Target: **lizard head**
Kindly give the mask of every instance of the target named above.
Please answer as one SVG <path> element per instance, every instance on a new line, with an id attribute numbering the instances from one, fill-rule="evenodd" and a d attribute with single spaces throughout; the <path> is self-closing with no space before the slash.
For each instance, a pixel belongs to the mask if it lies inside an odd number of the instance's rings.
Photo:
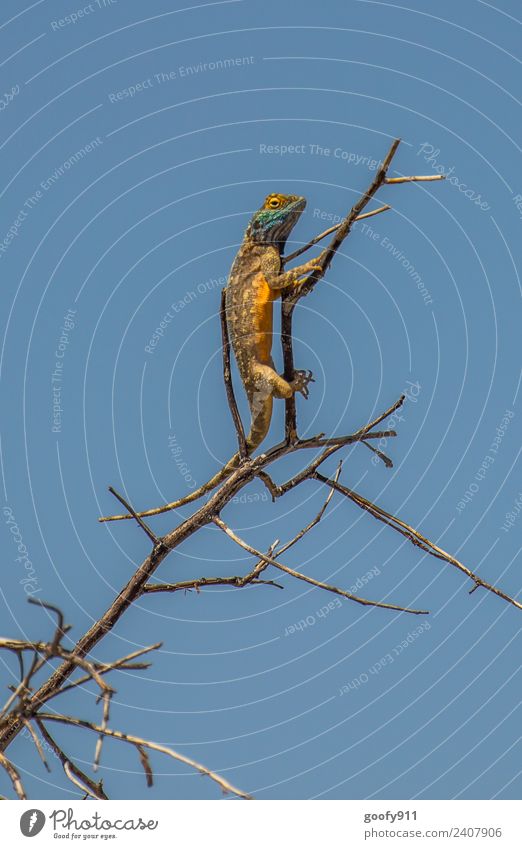
<path id="1" fill-rule="evenodd" d="M 301 215 L 306 205 L 306 201 L 304 197 L 293 195 L 286 195 L 274 193 L 267 196 L 262 207 L 254 214 L 247 229 L 246 236 L 256 243 L 273 245 L 283 251 L 287 238 Z"/>

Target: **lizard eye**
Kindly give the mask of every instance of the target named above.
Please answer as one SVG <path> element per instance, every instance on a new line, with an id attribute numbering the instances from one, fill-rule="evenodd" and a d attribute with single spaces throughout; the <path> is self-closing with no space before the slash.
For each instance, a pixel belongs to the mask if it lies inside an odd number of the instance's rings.
<path id="1" fill-rule="evenodd" d="M 279 208 L 281 204 L 280 200 L 276 197 L 275 197 L 268 199 L 268 206 L 273 209 Z"/>

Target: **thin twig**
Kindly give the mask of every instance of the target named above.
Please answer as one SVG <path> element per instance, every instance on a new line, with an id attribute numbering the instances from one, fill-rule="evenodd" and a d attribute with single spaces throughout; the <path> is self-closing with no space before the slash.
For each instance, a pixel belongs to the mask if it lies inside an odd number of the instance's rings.
<path id="1" fill-rule="evenodd" d="M 135 670 L 142 670 L 150 667 L 150 663 L 131 663 L 132 660 L 146 653 L 161 647 L 162 643 L 160 642 L 131 653 L 124 657 L 112 662 L 104 664 L 92 664 L 94 670 L 77 680 L 60 689 L 51 693 L 48 698 L 60 695 L 73 688 L 114 670 L 120 669 Z M 18 652 L 27 651 L 35 651 L 41 653 L 48 653 L 51 644 L 43 642 L 33 643 L 25 641 L 1 638 L 0 643 L 0 649 L 7 649 Z M 75 655 L 62 649 L 54 655 L 65 660 L 75 659 Z M 84 669 L 91 669 L 91 664 L 80 659 L 77 665 Z"/>
<path id="2" fill-rule="evenodd" d="M 223 586 L 232 586 L 237 588 L 241 588 L 246 586 L 267 585 L 282 589 L 282 586 L 273 581 L 264 580 L 252 578 L 246 581 L 243 576 L 219 576 L 215 577 L 202 577 L 198 579 L 184 581 L 173 583 L 153 583 L 145 585 L 143 592 L 150 593 L 188 591 L 195 590 L 197 593 L 202 587 Z"/>
<path id="3" fill-rule="evenodd" d="M 230 357 L 230 345 L 226 314 L 226 292 L 224 289 L 221 295 L 220 315 L 222 338 L 223 374 L 228 404 L 231 414 L 236 432 L 238 441 L 238 449 L 241 460 L 246 457 L 248 452 L 245 434 L 243 426 L 236 402 L 232 383 Z"/>
<path id="4" fill-rule="evenodd" d="M 360 604 L 415 614 L 428 614 L 430 611 L 411 609 L 385 603 L 368 600 L 354 595 L 346 591 L 316 580 L 286 566 L 270 556 L 264 554 L 251 546 L 234 533 L 219 517 L 215 516 L 212 521 L 231 539 L 242 548 L 251 554 L 300 580 L 301 580 L 328 591 L 345 597 Z"/>
<path id="5" fill-rule="evenodd" d="M 284 375 L 289 382 L 292 378 L 294 370 L 292 321 L 295 307 L 299 299 L 309 294 L 318 282 L 323 278 L 340 246 L 349 234 L 354 223 L 361 215 L 363 210 L 382 185 L 386 183 L 388 169 L 400 143 L 400 138 L 393 141 L 387 154 L 368 189 L 363 193 L 336 230 L 334 236 L 321 257 L 320 268 L 310 274 L 299 287 L 295 287 L 283 293 L 281 311 L 281 337 L 283 353 Z M 296 408 L 295 395 L 285 400 L 285 436 L 288 443 L 292 444 L 297 439 Z M 403 182 L 420 181 L 426 178 L 421 177 L 407 178 L 391 178 L 395 182 Z M 438 179 L 445 175 L 437 175 Z"/>
<path id="6" fill-rule="evenodd" d="M 261 560 L 256 565 L 247 575 L 243 576 L 217 577 L 203 577 L 199 579 L 174 583 L 156 583 L 144 585 L 143 593 L 149 593 L 187 591 L 194 590 L 198 591 L 202 587 L 207 586 L 230 585 L 238 588 L 242 588 L 247 586 L 261 584 L 270 585 L 282 589 L 281 585 L 277 584 L 273 581 L 260 580 L 259 576 L 268 566 L 267 561 Z M 277 540 L 268 548 L 268 555 L 272 555 L 275 548 L 279 541 Z"/>
<path id="7" fill-rule="evenodd" d="M 40 721 L 50 722 L 49 721 L 81 727 L 130 744 L 163 753 L 174 759 L 183 763 L 209 778 L 219 785 L 224 793 L 230 793 L 244 799 L 252 799 L 249 794 L 237 788 L 220 775 L 194 760 L 167 747 L 139 737 L 107 728 L 103 728 L 99 725 L 75 717 L 57 714 L 51 714 L 39 713 Z"/>
<path id="8" fill-rule="evenodd" d="M 52 652 L 60 644 L 62 639 L 68 631 L 70 631 L 72 626 L 65 624 L 64 615 L 60 608 L 52 604 L 39 599 L 28 597 L 28 603 L 40 606 L 54 613 L 57 617 L 57 625 L 54 637 L 51 646 Z"/>
<path id="9" fill-rule="evenodd" d="M 362 440 L 362 444 L 377 456 L 380 458 L 387 468 L 393 468 L 393 461 L 379 449 L 378 449 L 373 446 L 366 440 Z"/>
<path id="10" fill-rule="evenodd" d="M 315 285 L 325 274 L 336 252 L 349 233 L 353 224 L 366 206 L 379 189 L 385 182 L 388 169 L 400 143 L 400 139 L 395 139 L 392 144 L 381 166 L 376 173 L 374 178 L 368 189 L 359 198 L 340 225 L 326 249 L 321 260 L 321 267 L 311 273 L 301 285 L 290 293 L 285 305 L 294 307 L 298 300 L 309 293 Z"/>
<path id="11" fill-rule="evenodd" d="M 111 493 L 126 509 L 132 518 L 134 518 L 155 546 L 161 545 L 161 540 L 143 520 L 140 515 L 136 512 L 126 499 L 111 486 L 107 487 Z"/>
<path id="12" fill-rule="evenodd" d="M 110 716 L 110 705 L 111 693 L 105 692 L 103 695 L 103 710 L 101 727 L 106 728 L 108 724 Z M 102 749 L 104 738 L 103 734 L 100 733 L 96 744 L 93 762 L 93 770 L 97 772 L 100 762 Z"/>
<path id="13" fill-rule="evenodd" d="M 112 694 L 115 690 L 103 680 L 99 672 L 94 664 L 84 658 L 66 650 L 61 646 L 56 644 L 56 637 L 52 643 L 34 643 L 0 639 L 0 649 L 5 648 L 13 650 L 16 645 L 18 651 L 28 650 L 34 652 L 34 657 L 31 666 L 24 679 L 13 691 L 0 714 L 0 720 L 4 717 L 11 706 L 18 697 L 21 701 L 20 710 L 24 708 L 32 677 L 52 658 L 58 658 L 72 663 L 88 673 L 87 679 L 92 679 L 98 684 L 102 696 L 107 693 Z"/>
<path id="14" fill-rule="evenodd" d="M 113 662 L 102 664 L 94 664 L 99 675 L 104 675 L 114 670 L 122 669 L 133 670 L 143 670 L 150 667 L 151 663 L 131 663 L 132 660 L 145 654 L 161 647 L 163 643 L 160 642 L 131 653 Z M 62 695 L 69 690 L 88 682 L 92 680 L 92 676 L 88 674 L 50 693 L 47 697 L 46 701 L 58 695 Z"/>
<path id="15" fill-rule="evenodd" d="M 480 586 L 520 609 L 522 609 L 522 604 L 498 588 L 478 576 L 471 570 L 451 555 L 425 537 L 411 526 L 376 505 L 356 492 L 327 477 L 316 471 L 312 476 L 317 480 L 331 487 L 351 500 L 361 508 L 405 537 L 411 542 L 429 554 L 454 566 L 462 572 L 475 583 L 473 590 Z"/>
<path id="16" fill-rule="evenodd" d="M 401 395 L 398 400 L 394 403 L 382 413 L 380 414 L 373 420 L 355 432 L 354 436 L 359 436 L 368 434 L 380 423 L 391 415 L 404 404 L 406 395 Z"/>
<path id="17" fill-rule="evenodd" d="M 103 781 L 95 782 L 88 776 L 66 755 L 58 744 L 50 734 L 43 723 L 44 716 L 36 715 L 35 721 L 44 739 L 57 756 L 61 763 L 65 774 L 70 781 L 93 798 L 100 800 L 107 800 L 108 798 L 103 788 Z"/>
<path id="18" fill-rule="evenodd" d="M 435 175 L 407 176 L 403 176 L 392 178 L 385 177 L 384 183 L 389 184 L 397 184 L 411 182 L 430 181 L 434 181 L 441 180 L 445 179 L 445 175 Z"/>
<path id="19" fill-rule="evenodd" d="M 66 775 L 69 780 L 84 793 L 83 800 L 85 800 L 91 797 L 95 799 L 100 799 L 101 797 L 93 794 L 93 793 L 83 781 L 77 777 L 74 767 L 71 761 L 65 760 L 63 764 L 63 768 Z"/>
<path id="20" fill-rule="evenodd" d="M 295 258 L 308 250 L 327 236 L 336 231 L 340 228 L 342 222 L 329 228 L 311 240 L 305 245 L 287 256 L 283 257 L 282 260 L 283 265 L 295 259 Z M 372 217 L 376 215 L 391 209 L 391 206 L 386 204 L 374 210 L 358 216 L 355 220 L 356 221 Z"/>
<path id="21" fill-rule="evenodd" d="M 387 430 L 385 431 L 374 431 L 367 433 L 350 434 L 338 437 L 322 437 L 320 436 L 297 440 L 296 447 L 301 448 L 328 447 L 336 445 L 340 447 L 357 442 L 362 442 L 374 439 L 393 438 L 397 436 L 396 430 Z"/>
<path id="22" fill-rule="evenodd" d="M 41 743 L 29 720 L 25 717 L 22 717 L 22 720 L 26 728 L 31 736 L 36 748 L 39 755 L 47 772 L 51 771 L 48 763 L 45 757 Z"/>
<path id="23" fill-rule="evenodd" d="M 146 779 L 146 783 L 148 787 L 153 786 L 153 773 L 150 761 L 148 754 L 144 748 L 140 745 L 136 745 L 141 765 L 143 767 Z"/>
<path id="24" fill-rule="evenodd" d="M 331 489 L 321 508 L 313 519 L 295 535 L 295 536 L 282 546 L 277 549 L 277 557 L 279 557 L 298 542 L 320 522 L 333 496 L 333 489 Z M 338 481 L 342 468 L 342 460 L 338 464 L 333 480 Z"/>
<path id="25" fill-rule="evenodd" d="M 26 800 L 27 796 L 18 772 L 10 760 L 0 751 L 0 765 L 8 775 L 15 791 L 19 799 Z"/>

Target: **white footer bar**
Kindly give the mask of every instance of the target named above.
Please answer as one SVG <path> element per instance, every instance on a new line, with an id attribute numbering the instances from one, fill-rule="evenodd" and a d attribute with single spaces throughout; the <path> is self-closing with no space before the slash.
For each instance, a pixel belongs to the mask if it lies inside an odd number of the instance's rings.
<path id="1" fill-rule="evenodd" d="M 522 849 L 521 806 L 519 801 L 252 801 L 152 801 L 143 800 L 95 802 L 45 801 L 0 801 L 1 844 L 7 847 L 32 846 L 36 849 L 53 846 L 90 845 L 112 845 L 120 849 L 137 846 L 214 849 L 287 849 L 352 849 L 388 846 L 413 847 L 496 847 L 504 849 Z"/>

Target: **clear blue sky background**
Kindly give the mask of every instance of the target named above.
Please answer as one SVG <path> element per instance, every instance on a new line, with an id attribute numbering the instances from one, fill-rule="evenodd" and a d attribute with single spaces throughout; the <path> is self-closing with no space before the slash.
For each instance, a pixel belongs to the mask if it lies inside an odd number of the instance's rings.
<path id="1" fill-rule="evenodd" d="M 519 454 L 521 290 L 516 268 L 521 255 L 520 170 L 520 7 L 516 0 L 395 3 L 354 0 L 188 3 L 95 2 L 75 23 L 64 18 L 86 6 L 72 0 L 27 4 L 5 0 L 1 15 L 2 91 L 15 93 L 1 110 L 1 238 L 18 229 L 1 256 L 1 431 L 3 500 L 15 518 L 34 569 L 34 596 L 62 605 L 76 639 L 98 618 L 147 552 L 147 538 L 132 524 L 100 526 L 96 516 L 116 508 L 106 486 L 115 485 L 138 507 L 155 506 L 204 482 L 234 451 L 234 435 L 221 381 L 219 293 L 250 215 L 269 191 L 304 194 L 309 205 L 294 233 L 294 248 L 351 207 L 396 135 L 404 139 L 392 167 L 397 174 L 451 172 L 452 182 L 385 187 L 377 198 L 394 209 L 371 221 L 375 235 L 357 226 L 321 286 L 302 305 L 295 323 L 297 364 L 315 371 L 310 400 L 297 402 L 301 433 L 349 433 L 415 385 L 393 443 L 385 446 L 395 463 L 389 471 L 361 446 L 347 452 L 342 480 L 409 522 L 514 596 L 520 592 L 520 519 L 501 529 L 522 489 Z M 365 577 L 368 597 L 431 610 L 427 619 L 358 606 L 284 577 L 284 592 L 268 587 L 150 597 L 131 609 L 94 655 L 111 660 L 151 642 L 164 641 L 150 671 L 117 675 L 111 726 L 155 739 L 205 763 L 260 798 L 520 798 L 520 611 L 481 590 L 469 596 L 470 583 L 450 566 L 429 557 L 340 498 L 334 498 L 322 524 L 285 558 L 288 564 L 347 588 Z M 249 502 L 229 505 L 223 518 L 258 548 L 290 537 L 314 515 L 326 493 L 310 483 L 273 506 L 259 483 L 248 488 Z M 161 756 L 153 757 L 156 785 L 148 791 L 135 752 L 115 742 L 105 746 L 103 776 L 110 797 L 217 798 L 217 787 Z M 2 635 L 39 639 L 51 633 L 51 619 L 26 603 L 27 573 L 3 513 L 0 614 Z M 245 572 L 253 563 L 216 530 L 205 529 L 166 561 L 157 575 L 166 580 Z M 58 765 L 46 776 L 29 741 L 19 737 L 9 750 L 33 798 L 77 797 Z M 55 730 L 59 739 L 87 770 L 95 742 L 87 732 Z M 101 715 L 88 687 L 61 707 L 93 721 Z M 60 361 L 61 427 L 53 433 L 53 372 Z M 150 354 L 145 348 L 169 308 L 174 316 Z M 167 531 L 187 510 L 154 520 L 158 533 Z M 283 405 L 278 403 L 269 440 L 282 435 Z M 262 146 L 296 145 L 301 153 L 271 154 Z M 510 420 L 494 453 L 490 450 L 507 410 Z M 15 667 L 3 657 L 4 695 Z M 74 316 L 58 358 L 64 315 Z M 296 465 L 290 462 L 273 471 L 279 481 Z M 149 80 L 133 97 L 116 94 Z M 227 59 L 243 59 L 231 68 L 211 65 Z M 420 293 L 411 267 L 430 296 Z M 412 633 L 407 649 L 394 651 Z M 0 775 L 0 793 L 11 792 Z"/>

